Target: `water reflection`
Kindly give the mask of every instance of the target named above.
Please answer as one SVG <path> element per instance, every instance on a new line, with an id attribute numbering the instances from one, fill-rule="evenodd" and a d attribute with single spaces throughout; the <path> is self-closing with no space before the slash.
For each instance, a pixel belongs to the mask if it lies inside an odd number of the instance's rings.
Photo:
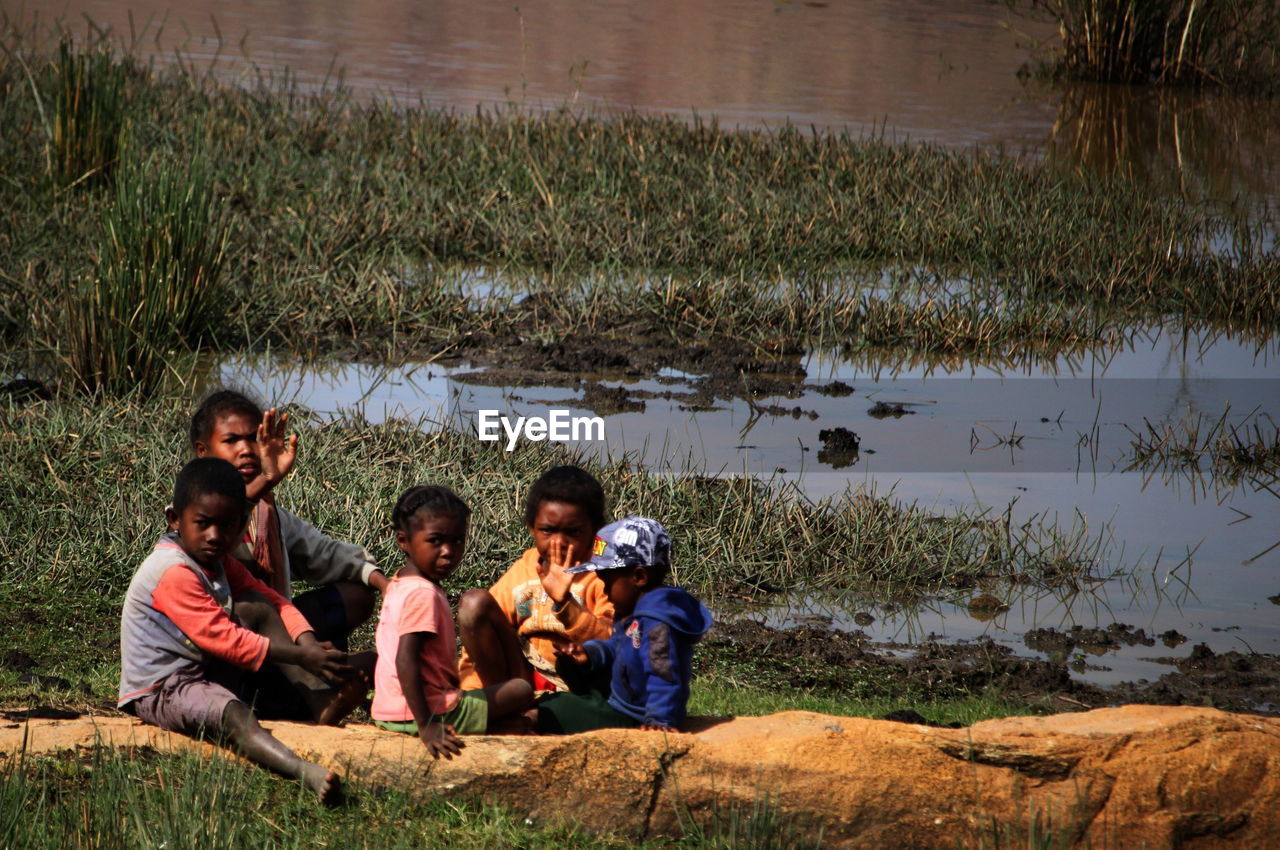
<path id="1" fill-rule="evenodd" d="M 1052 94 L 1059 99 L 1057 114 L 1045 149 L 1048 160 L 1060 166 L 1093 174 L 1125 174 L 1139 183 L 1179 190 L 1194 200 L 1256 201 L 1276 198 L 1280 180 L 1280 99 L 1268 100 L 1186 90 L 1102 85 L 1078 85 L 1062 88 Z"/>

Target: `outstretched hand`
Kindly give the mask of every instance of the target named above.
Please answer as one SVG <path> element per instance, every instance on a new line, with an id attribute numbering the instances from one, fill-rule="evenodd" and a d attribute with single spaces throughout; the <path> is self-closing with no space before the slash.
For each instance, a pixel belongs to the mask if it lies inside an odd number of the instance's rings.
<path id="1" fill-rule="evenodd" d="M 546 560 L 539 559 L 537 571 L 545 592 L 557 605 L 563 603 L 568 596 L 575 576 L 564 571 L 575 564 L 574 556 L 575 548 L 572 543 L 566 544 L 557 538 L 552 538 Z"/>
<path id="2" fill-rule="evenodd" d="M 291 470 L 296 460 L 298 438 L 297 434 L 285 434 L 289 413 L 280 413 L 273 407 L 266 411 L 258 428 L 257 436 L 258 448 L 263 476 L 271 486 L 278 484 Z"/>

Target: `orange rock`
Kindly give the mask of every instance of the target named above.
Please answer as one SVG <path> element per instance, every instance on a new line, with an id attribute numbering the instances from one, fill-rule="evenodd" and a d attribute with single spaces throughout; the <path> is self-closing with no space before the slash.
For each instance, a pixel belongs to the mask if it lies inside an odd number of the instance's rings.
<path id="1" fill-rule="evenodd" d="M 800 712 L 722 721 L 698 719 L 695 734 L 670 735 L 632 730 L 609 730 L 563 738 L 472 736 L 461 758 L 433 763 L 415 738 L 361 726 L 338 729 L 286 723 L 266 724 L 292 748 L 365 781 L 419 784 L 424 792 L 495 799 L 538 820 L 571 818 L 594 830 L 614 830 L 635 837 L 680 833 L 686 824 L 767 812 L 797 834 L 821 835 L 823 845 L 853 848 L 992 846 L 1021 846 L 1032 829 L 1084 846 L 1125 848 L 1280 847 L 1280 720 L 1203 708 L 1132 706 L 1072 714 L 984 721 L 966 729 L 946 729 Z M 30 722 L 27 750 L 49 751 L 101 741 L 110 745 L 146 744 L 164 749 L 204 746 L 118 716 Z M 0 729 L 0 752 L 21 748 L 24 729 Z"/>

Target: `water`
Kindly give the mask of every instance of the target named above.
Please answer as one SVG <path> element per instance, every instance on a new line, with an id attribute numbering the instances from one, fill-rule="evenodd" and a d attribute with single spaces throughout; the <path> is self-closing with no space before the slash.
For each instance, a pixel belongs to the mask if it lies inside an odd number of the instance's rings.
<path id="1" fill-rule="evenodd" d="M 813 497 L 838 496 L 861 488 L 922 505 L 937 514 L 988 507 L 996 515 L 1009 510 L 1017 521 L 1049 522 L 1066 531 L 1077 527 L 1103 543 L 1099 573 L 1109 578 L 1069 593 L 996 591 L 1011 607 L 989 620 L 970 615 L 966 595 L 902 609 L 869 603 L 792 599 L 767 614 L 773 622 L 785 623 L 817 611 L 831 615 L 838 627 L 854 628 L 852 613 L 869 610 L 876 621 L 862 630 L 882 640 L 970 639 L 985 635 L 1032 655 L 1022 636 L 1031 628 L 1102 628 L 1116 622 L 1144 629 L 1150 637 L 1172 630 L 1188 638 L 1180 648 L 1133 646 L 1106 653 L 1077 675 L 1099 684 L 1159 676 L 1169 668 L 1145 659 L 1186 653 L 1198 642 L 1215 649 L 1280 653 L 1280 628 L 1270 596 L 1280 593 L 1280 499 L 1273 479 L 1269 489 L 1171 469 L 1127 471 L 1133 463 L 1132 441 L 1146 426 L 1196 421 L 1258 422 L 1266 433 L 1280 417 L 1280 346 L 1273 342 L 1258 348 L 1225 337 L 1139 333 L 1121 350 L 1015 368 L 965 367 L 952 372 L 916 365 L 856 364 L 817 354 L 804 362 L 810 385 L 839 379 L 855 390 L 837 398 L 808 390 L 794 397 L 756 400 L 758 405 L 800 408 L 803 415 L 761 415 L 744 401 L 719 399 L 712 410 L 687 410 L 679 399 L 648 398 L 643 411 L 602 416 L 605 439 L 576 441 L 586 451 L 634 454 L 656 471 L 695 468 L 716 474 L 749 474 L 791 484 Z M 389 367 L 345 363 L 312 367 L 237 359 L 222 366 L 222 379 L 258 387 L 275 402 L 299 402 L 321 413 L 356 409 L 372 421 L 400 417 L 475 434 L 482 409 L 505 415 L 548 418 L 554 408 L 589 418 L 577 389 L 491 386 L 467 383 L 468 366 L 412 365 Z M 824 456 L 818 432 L 839 425 L 859 433 L 863 450 L 849 466 Z M 635 390 L 679 392 L 690 377 L 670 372 L 647 381 L 605 382 Z M 901 402 L 915 414 L 879 419 L 866 413 L 875 400 Z"/>
<path id="2" fill-rule="evenodd" d="M 822 3 L 787 0 L 601 0 L 592 4 L 377 0 L 189 0 L 65 0 L 52 8 L 81 31 L 86 16 L 162 65 L 180 52 L 186 62 L 233 84 L 256 84 L 260 75 L 288 72 L 304 93 L 341 80 L 360 97 L 378 96 L 460 111 L 511 103 L 533 110 L 563 107 L 716 117 L 724 127 L 777 126 L 783 122 L 936 143 L 957 148 L 978 146 L 1049 158 L 1066 168 L 1131 174 L 1136 178 L 1222 201 L 1275 202 L 1280 196 L 1280 102 L 1110 86 L 1049 87 L 1022 81 L 1017 73 L 1035 60 L 1030 45 L 1052 39 L 1055 27 L 1016 17 L 991 0 L 866 0 Z M 12 17 L 30 16 L 30 4 L 0 0 Z"/>

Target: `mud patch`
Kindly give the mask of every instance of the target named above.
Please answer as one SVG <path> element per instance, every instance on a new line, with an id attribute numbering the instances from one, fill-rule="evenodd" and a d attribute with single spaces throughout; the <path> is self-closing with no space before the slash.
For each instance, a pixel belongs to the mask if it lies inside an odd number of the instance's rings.
<path id="1" fill-rule="evenodd" d="M 613 328 L 596 328 L 592 334 L 575 334 L 550 342 L 513 335 L 470 334 L 434 347 L 432 353 L 446 355 L 440 359 L 472 365 L 476 370 L 452 375 L 454 381 L 489 386 L 582 388 L 585 396 L 575 403 L 602 415 L 643 409 L 643 399 L 658 397 L 677 400 L 683 409 L 700 410 L 715 409 L 717 400 L 777 397 L 798 398 L 809 390 L 836 397 L 851 394 L 854 388 L 838 380 L 823 384 L 805 384 L 806 371 L 800 361 L 806 351 L 796 344 L 760 346 L 725 337 L 688 340 L 665 329 L 634 323 Z M 685 374 L 678 382 L 688 385 L 688 391 L 664 393 L 600 386 L 600 380 L 631 382 L 642 380 L 672 381 L 664 374 L 674 370 Z M 776 415 L 810 416 L 810 412 L 779 407 Z"/>
<path id="2" fill-rule="evenodd" d="M 949 643 L 931 640 L 913 644 L 872 641 L 863 631 L 844 632 L 813 623 L 780 630 L 753 621 L 740 619 L 719 623 L 700 646 L 695 661 L 708 674 L 730 672 L 760 688 L 786 688 L 858 699 L 889 699 L 910 702 L 927 702 L 988 693 L 1023 702 L 1035 710 L 1068 711 L 1131 703 L 1206 706 L 1233 711 L 1280 715 L 1280 657 L 1232 652 L 1216 654 L 1205 645 L 1197 645 L 1188 657 L 1152 659 L 1175 669 L 1153 682 L 1141 680 L 1103 688 L 1073 679 L 1066 654 L 1081 649 L 1155 644 L 1142 630 L 1119 624 L 1104 630 L 1039 630 L 1026 636 L 1027 645 L 1057 647 L 1049 659 L 1026 658 L 987 638 Z"/>
<path id="3" fill-rule="evenodd" d="M 719 623 L 701 644 L 695 658 L 709 672 L 733 672 L 758 687 L 795 689 L 859 699 L 887 699 L 921 702 L 953 699 L 989 691 L 1056 711 L 1102 706 L 1113 702 L 1101 689 L 1072 679 L 1065 664 L 1016 656 L 1011 649 L 988 639 L 950 644 L 932 641 L 915 644 L 875 643 L 864 632 L 845 632 L 811 625 L 779 630 L 747 619 Z"/>

